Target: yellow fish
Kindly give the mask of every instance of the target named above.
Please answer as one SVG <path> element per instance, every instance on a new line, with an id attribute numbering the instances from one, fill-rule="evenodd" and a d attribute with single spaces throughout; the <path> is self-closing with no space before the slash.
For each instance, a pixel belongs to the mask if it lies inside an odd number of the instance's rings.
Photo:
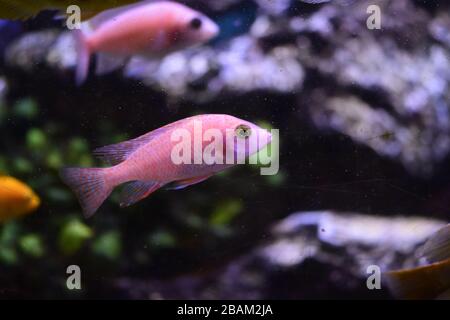
<path id="1" fill-rule="evenodd" d="M 40 203 L 40 199 L 29 186 L 18 180 L 12 177 L 6 176 L 0 176 L 0 223 L 15 218 L 31 213 L 39 207 Z"/>
<path id="2" fill-rule="evenodd" d="M 388 285 L 394 295 L 401 299 L 450 299 L 450 224 L 433 234 L 420 250 L 420 260 L 424 264 L 414 268 L 390 271 L 384 274 Z"/>
<path id="3" fill-rule="evenodd" d="M 14 20 L 21 19 L 26 19 L 35 16 L 41 11 L 48 9 L 60 10 L 62 13 L 66 13 L 67 7 L 71 5 L 78 5 L 81 9 L 81 16 L 82 20 L 89 18 L 100 12 L 110 8 L 111 8 L 136 2 L 139 0 L 103 0 L 99 1 L 87 0 L 0 0 L 0 19 L 10 19 Z"/>

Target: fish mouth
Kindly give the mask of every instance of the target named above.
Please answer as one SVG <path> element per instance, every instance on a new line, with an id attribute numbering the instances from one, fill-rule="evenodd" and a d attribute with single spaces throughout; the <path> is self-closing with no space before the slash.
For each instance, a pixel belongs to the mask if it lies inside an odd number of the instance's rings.
<path id="1" fill-rule="evenodd" d="M 35 210 L 39 207 L 41 203 L 40 198 L 36 196 L 32 196 L 29 206 L 30 211 L 34 211 Z"/>
<path id="2" fill-rule="evenodd" d="M 272 135 L 270 131 L 268 130 L 266 130 L 267 134 L 268 145 L 269 144 L 272 142 Z"/>
<path id="3" fill-rule="evenodd" d="M 262 146 L 259 147 L 264 147 L 268 145 L 272 142 L 272 135 L 270 131 L 266 129 L 258 129 L 262 131 L 261 132 L 259 135 L 262 141 L 261 140 Z"/>
<path id="4" fill-rule="evenodd" d="M 214 23 L 213 24 L 213 25 L 210 31 L 210 34 L 211 38 L 214 38 L 218 36 L 220 32 L 220 29 L 218 25 Z"/>
<path id="5" fill-rule="evenodd" d="M 205 30 L 205 34 L 207 39 L 210 40 L 218 36 L 220 32 L 220 28 L 219 27 L 216 23 L 211 20 L 207 19 L 209 20 L 206 22 Z"/>
<path id="6" fill-rule="evenodd" d="M 255 154 L 255 153 L 259 152 L 271 144 L 272 140 L 272 135 L 269 130 L 257 127 L 252 131 L 256 133 L 256 138 L 255 136 L 256 141 L 255 150 L 250 150 L 248 145 L 246 146 L 248 154 L 249 155 Z"/>

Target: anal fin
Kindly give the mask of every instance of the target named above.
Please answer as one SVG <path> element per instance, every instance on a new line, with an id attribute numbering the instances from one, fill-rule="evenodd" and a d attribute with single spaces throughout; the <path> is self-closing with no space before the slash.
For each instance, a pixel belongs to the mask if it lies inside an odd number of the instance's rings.
<path id="1" fill-rule="evenodd" d="M 188 179 L 176 181 L 171 183 L 166 189 L 169 190 L 180 190 L 192 185 L 197 184 L 206 180 L 210 177 L 212 176 L 210 175 L 205 175 L 207 176 L 202 176 Z"/>
<path id="2" fill-rule="evenodd" d="M 97 54 L 96 65 L 96 71 L 95 71 L 97 75 L 104 75 L 108 73 L 112 72 L 125 66 L 129 58 L 127 57 L 120 57 L 113 55 L 105 53 L 99 53 Z"/>
<path id="3" fill-rule="evenodd" d="M 142 200 L 161 187 L 159 183 L 151 181 L 152 182 L 139 181 L 135 181 L 127 184 L 123 190 L 120 196 L 120 207 L 127 207 L 132 205 Z"/>

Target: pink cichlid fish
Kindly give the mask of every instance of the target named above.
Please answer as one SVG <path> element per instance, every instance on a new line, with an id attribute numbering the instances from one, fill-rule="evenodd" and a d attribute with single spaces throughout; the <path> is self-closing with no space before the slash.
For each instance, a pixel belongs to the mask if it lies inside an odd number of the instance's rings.
<path id="1" fill-rule="evenodd" d="M 175 51 L 207 42 L 218 34 L 219 28 L 213 21 L 201 13 L 179 3 L 168 1 L 147 0 L 105 11 L 83 23 L 81 29 L 74 31 L 77 51 L 76 83 L 80 84 L 84 82 L 88 74 L 90 57 L 93 53 L 98 53 L 96 69 L 96 74 L 105 74 L 121 66 L 130 56 L 137 55 L 148 57 L 158 58 Z"/>
<path id="2" fill-rule="evenodd" d="M 180 189 L 203 181 L 216 173 L 238 164 L 237 159 L 243 159 L 259 151 L 272 141 L 270 132 L 254 124 L 229 115 L 212 114 L 191 117 L 177 121 L 132 140 L 100 148 L 94 151 L 95 155 L 107 161 L 114 166 L 107 168 L 66 168 L 61 171 L 61 178 L 76 194 L 86 217 L 92 216 L 115 188 L 121 184 L 128 183 L 121 195 L 121 207 L 129 206 L 145 198 L 158 189 L 165 186 L 169 189 Z M 208 154 L 219 156 L 218 161 L 212 162 L 203 157 Z M 174 154 L 186 156 L 186 161 L 180 161 L 174 158 Z M 183 140 L 179 134 L 188 134 L 190 138 Z M 185 151 L 180 151 L 179 147 L 187 144 Z M 230 154 L 233 161 L 227 161 Z M 211 148 L 212 144 L 218 148 Z M 211 136 L 211 131 L 216 134 Z"/>

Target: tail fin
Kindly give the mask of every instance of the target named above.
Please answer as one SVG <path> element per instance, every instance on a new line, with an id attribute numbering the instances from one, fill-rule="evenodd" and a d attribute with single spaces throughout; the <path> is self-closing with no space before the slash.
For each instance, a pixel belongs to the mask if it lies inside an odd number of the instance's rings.
<path id="1" fill-rule="evenodd" d="M 90 58 L 90 50 L 88 44 L 84 35 L 82 31 L 77 29 L 73 31 L 74 38 L 75 38 L 77 54 L 76 77 L 76 84 L 81 85 L 86 79 L 88 75 L 89 70 Z"/>
<path id="2" fill-rule="evenodd" d="M 105 182 L 105 175 L 104 173 L 105 169 L 97 168 L 66 168 L 61 171 L 60 174 L 62 180 L 66 184 L 73 190 L 77 197 L 83 210 L 84 215 L 88 218 L 92 216 L 98 209 L 114 189 Z"/>

